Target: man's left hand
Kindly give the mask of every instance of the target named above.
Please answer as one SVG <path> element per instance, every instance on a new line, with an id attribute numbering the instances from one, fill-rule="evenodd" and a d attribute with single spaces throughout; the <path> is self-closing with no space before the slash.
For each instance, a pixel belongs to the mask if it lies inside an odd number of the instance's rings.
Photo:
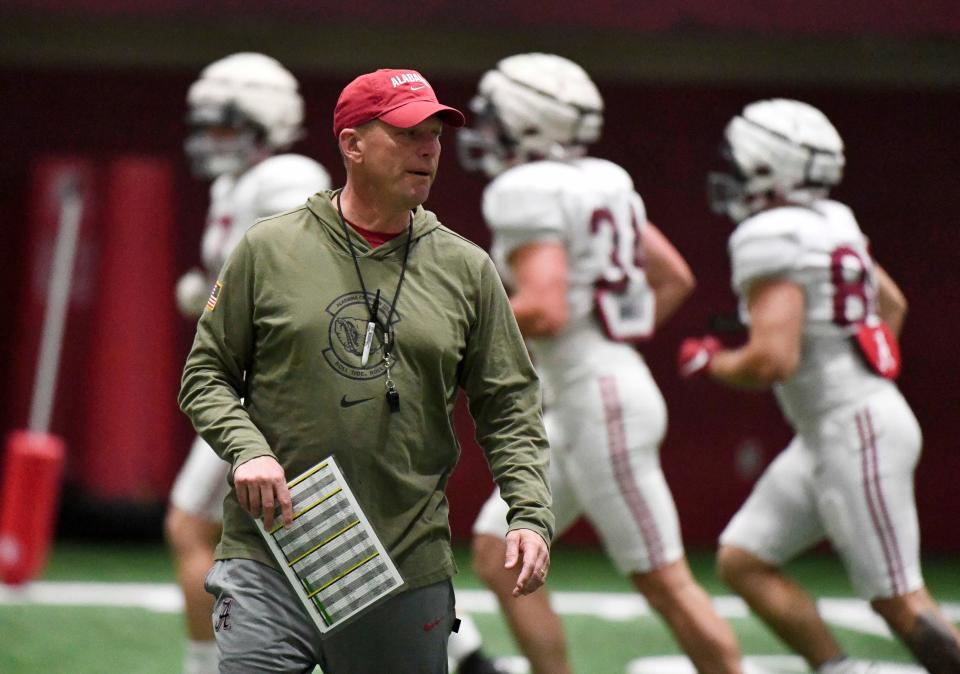
<path id="1" fill-rule="evenodd" d="M 519 561 L 521 565 L 516 584 L 512 592 L 514 597 L 518 597 L 531 594 L 545 583 L 550 561 L 549 546 L 539 534 L 531 530 L 519 528 L 508 532 L 506 536 L 506 551 L 504 568 L 509 569 L 515 568 Z"/>

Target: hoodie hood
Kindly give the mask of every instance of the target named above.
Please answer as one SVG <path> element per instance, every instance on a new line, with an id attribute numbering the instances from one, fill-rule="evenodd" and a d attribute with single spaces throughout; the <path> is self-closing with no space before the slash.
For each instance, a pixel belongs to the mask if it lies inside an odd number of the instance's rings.
<path id="1" fill-rule="evenodd" d="M 335 205 L 332 200 L 341 189 L 317 192 L 307 200 L 307 207 L 318 220 L 320 225 L 332 242 L 346 254 L 350 252 L 344 234 L 344 229 Z M 376 248 L 372 247 L 358 232 L 348 225 L 347 230 L 358 257 L 383 258 L 402 250 L 407 238 L 405 232 Z M 433 212 L 425 209 L 421 205 L 412 211 L 413 221 L 413 230 L 412 243 L 433 231 L 441 224 Z"/>

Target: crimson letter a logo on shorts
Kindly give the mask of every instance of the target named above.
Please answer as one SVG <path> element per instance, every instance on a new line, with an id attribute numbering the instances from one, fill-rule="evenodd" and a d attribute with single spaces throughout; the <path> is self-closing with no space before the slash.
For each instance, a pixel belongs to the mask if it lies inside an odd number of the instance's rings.
<path id="1" fill-rule="evenodd" d="M 230 621 L 230 613 L 232 606 L 233 598 L 224 598 L 221 607 L 217 622 L 215 626 L 215 631 L 219 632 L 222 629 L 226 631 L 231 629 L 232 625 Z"/>

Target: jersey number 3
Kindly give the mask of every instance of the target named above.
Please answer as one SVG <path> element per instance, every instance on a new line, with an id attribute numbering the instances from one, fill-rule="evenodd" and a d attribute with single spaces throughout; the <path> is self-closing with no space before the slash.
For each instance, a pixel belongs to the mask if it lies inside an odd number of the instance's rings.
<path id="1" fill-rule="evenodd" d="M 654 295 L 648 284 L 643 270 L 644 258 L 641 230 L 633 208 L 627 223 L 619 222 L 609 209 L 601 208 L 593 211 L 590 222 L 590 229 L 592 237 L 606 237 L 609 242 L 609 258 L 600 276 L 595 282 L 595 304 L 599 318 L 608 337 L 614 341 L 636 343 L 651 338 L 654 328 L 655 306 Z"/>

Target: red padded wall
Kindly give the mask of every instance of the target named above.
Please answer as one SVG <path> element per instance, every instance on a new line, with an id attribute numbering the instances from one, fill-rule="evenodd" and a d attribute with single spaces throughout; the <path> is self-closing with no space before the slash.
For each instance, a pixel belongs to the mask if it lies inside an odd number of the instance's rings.
<path id="1" fill-rule="evenodd" d="M 95 335 L 88 349 L 89 375 L 80 388 L 86 401 L 82 451 L 75 475 L 84 492 L 100 500 L 163 501 L 178 467 L 174 430 L 180 421 L 171 402 L 175 399 L 180 368 L 175 357 L 177 317 L 171 292 L 176 276 L 172 242 L 174 235 L 172 171 L 168 159 L 126 156 L 111 161 L 104 176 L 104 206 L 100 218 L 101 240 L 97 264 L 98 287 L 93 316 Z"/>

